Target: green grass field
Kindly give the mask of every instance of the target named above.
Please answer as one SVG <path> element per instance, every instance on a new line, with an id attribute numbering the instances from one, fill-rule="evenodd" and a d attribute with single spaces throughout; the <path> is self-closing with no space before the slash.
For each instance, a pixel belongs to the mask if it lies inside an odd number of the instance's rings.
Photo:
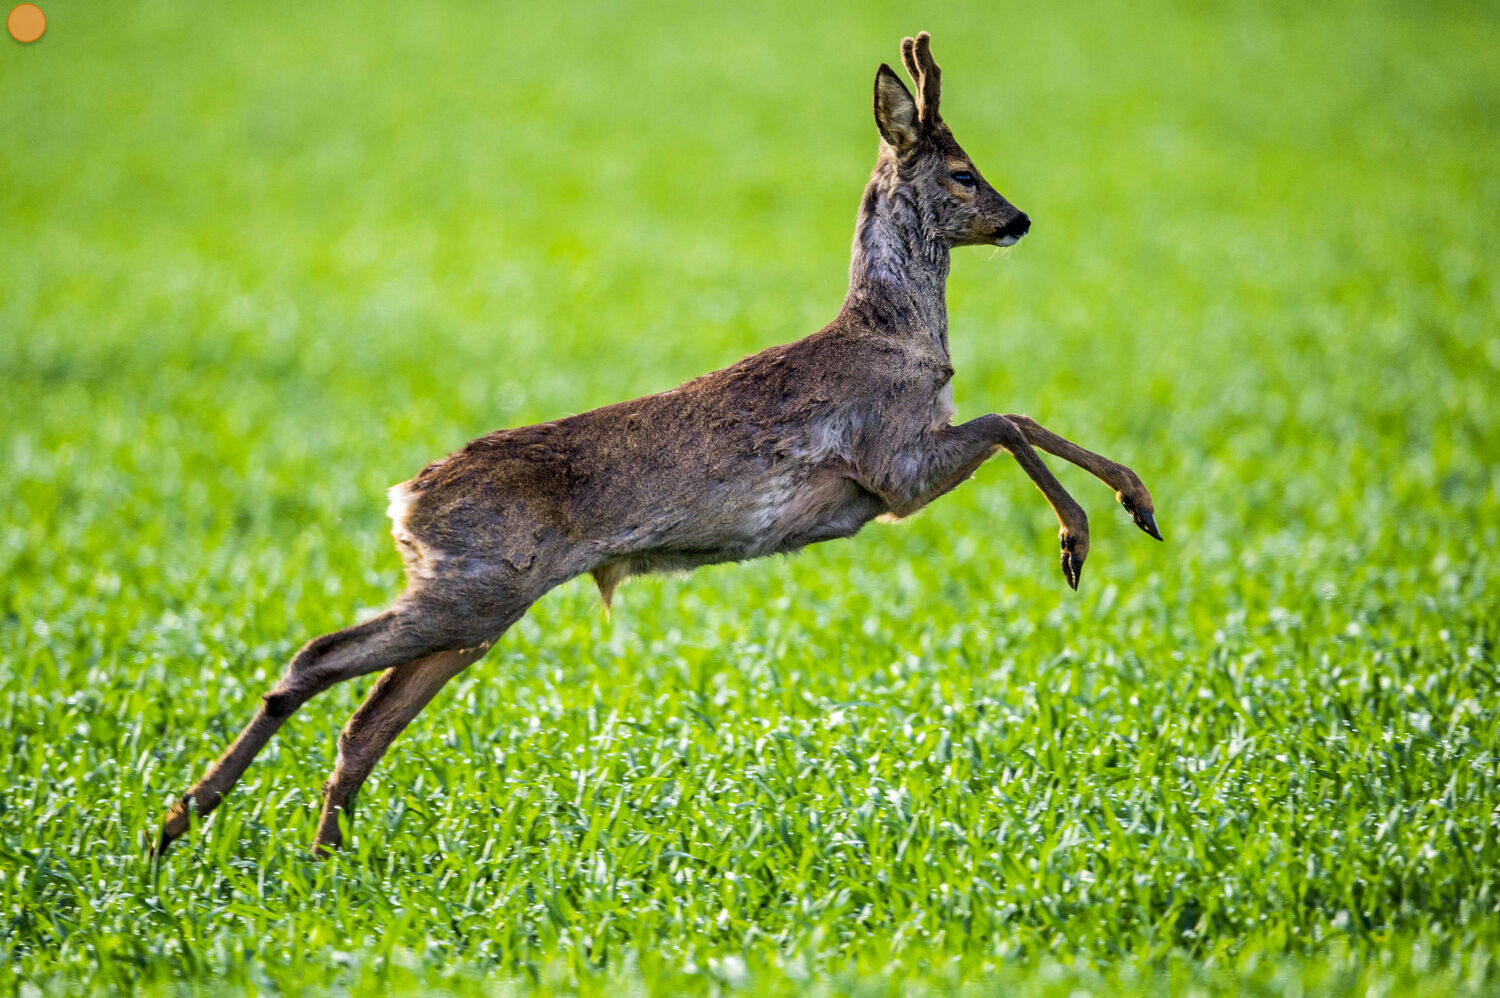
<path id="1" fill-rule="evenodd" d="M 0 987 L 52 990 L 143 988 L 721 991 L 1290 994 L 1429 995 L 1500 992 L 1500 71 L 1500 15 L 1488 4 L 1044 5 L 571 5 L 43 4 L 50 28 L 38 44 L 0 46 L 0 659 Z M 875 67 L 922 27 L 945 69 L 943 114 L 979 165 L 1036 224 L 1016 250 L 957 252 L 949 297 L 960 416 L 1019 411 L 1136 469 L 1154 492 L 1166 546 L 1145 539 L 1092 478 L 1051 462 L 1092 516 L 1093 548 L 1077 595 L 1056 567 L 1056 522 L 1019 468 L 1002 459 L 913 520 L 784 558 L 626 584 L 608 621 L 587 579 L 553 592 L 403 734 L 361 797 L 353 848 L 324 865 L 308 859 L 320 785 L 366 681 L 337 688 L 298 713 L 209 823 L 153 868 L 141 837 L 241 726 L 299 644 L 384 604 L 400 583 L 382 491 L 473 436 L 648 393 L 819 328 L 841 301 L 855 207 L 877 147 L 869 96 Z"/>

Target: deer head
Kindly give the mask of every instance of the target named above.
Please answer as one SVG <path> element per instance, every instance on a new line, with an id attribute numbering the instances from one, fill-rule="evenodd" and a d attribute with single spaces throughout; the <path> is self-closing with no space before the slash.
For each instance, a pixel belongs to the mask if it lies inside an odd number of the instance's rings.
<path id="1" fill-rule="evenodd" d="M 956 141 L 939 112 L 941 73 L 930 52 L 930 36 L 926 32 L 902 40 L 902 60 L 916 88 L 915 98 L 888 64 L 880 65 L 874 85 L 874 115 L 882 141 L 881 159 L 894 165 L 894 183 L 890 195 L 909 201 L 920 218 L 923 238 L 946 246 L 1015 244 L 1030 228 L 1030 219 L 995 190 Z"/>

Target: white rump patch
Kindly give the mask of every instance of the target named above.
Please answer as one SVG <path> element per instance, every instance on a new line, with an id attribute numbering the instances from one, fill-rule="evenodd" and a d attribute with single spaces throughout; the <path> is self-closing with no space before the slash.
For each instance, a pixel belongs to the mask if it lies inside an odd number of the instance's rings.
<path id="1" fill-rule="evenodd" d="M 392 521 L 392 535 L 405 564 L 408 577 L 412 579 L 431 579 L 439 562 L 443 560 L 443 553 L 432 549 L 418 540 L 408 528 L 407 520 L 417 496 L 408 482 L 391 487 L 387 493 L 390 500 L 386 513 Z"/>
<path id="2" fill-rule="evenodd" d="M 392 521 L 392 534 L 398 542 L 410 541 L 410 535 L 406 528 L 405 520 L 416 497 L 409 488 L 409 483 L 404 482 L 388 489 L 387 495 L 390 501 L 386 513 Z"/>

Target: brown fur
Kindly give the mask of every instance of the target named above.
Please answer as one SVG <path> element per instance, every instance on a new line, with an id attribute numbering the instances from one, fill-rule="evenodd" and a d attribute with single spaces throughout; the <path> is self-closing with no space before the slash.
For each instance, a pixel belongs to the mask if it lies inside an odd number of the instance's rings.
<path id="1" fill-rule="evenodd" d="M 953 427 L 945 291 L 951 247 L 1016 241 L 1030 222 L 983 179 L 939 115 L 940 76 L 925 33 L 902 41 L 902 60 L 914 79 L 916 98 L 885 64 L 877 73 L 874 104 L 881 150 L 859 210 L 847 300 L 831 324 L 803 340 L 769 349 L 672 390 L 550 422 L 487 434 L 392 490 L 393 530 L 407 566 L 407 588 L 389 611 L 370 621 L 312 641 L 299 652 L 242 735 L 165 818 L 158 849 L 187 829 L 191 812 L 210 812 L 288 715 L 327 686 L 363 674 L 388 669 L 340 737 L 338 766 L 327 786 L 317 842 L 335 847 L 355 792 L 389 744 L 447 679 L 475 660 L 546 591 L 569 579 L 591 572 L 606 603 L 629 575 L 760 557 L 854 534 L 877 515 L 907 516 L 967 478 L 988 456 L 1007 450 L 1044 493 L 1059 519 L 1064 577 L 1075 589 L 1088 548 L 1087 518 L 1033 451 L 1032 444 L 1086 468 L 1111 486 L 1142 528 L 1157 537 L 1150 496 L 1133 472 L 1054 435 L 1026 417 L 990 415 Z"/>

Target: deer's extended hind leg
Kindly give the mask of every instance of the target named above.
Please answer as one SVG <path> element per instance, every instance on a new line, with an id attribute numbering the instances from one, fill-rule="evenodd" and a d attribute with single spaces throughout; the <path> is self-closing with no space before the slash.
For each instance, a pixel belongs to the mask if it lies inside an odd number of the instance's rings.
<path id="1" fill-rule="evenodd" d="M 1009 452 L 1045 496 L 1060 524 L 1061 566 L 1070 588 L 1077 589 L 1089 545 L 1087 517 L 1081 506 L 1074 500 L 1037 455 L 1018 426 L 1007 417 L 990 414 L 957 426 L 947 427 L 932 435 L 931 449 L 924 457 L 923 465 L 916 473 L 916 478 L 927 484 L 905 501 L 889 502 L 893 513 L 899 516 L 908 515 L 965 481 L 983 463 L 1001 450 Z M 889 489 L 872 489 L 884 497 L 891 494 Z M 909 472 L 892 478 L 910 478 Z"/>
<path id="2" fill-rule="evenodd" d="M 324 800 L 314 849 L 320 856 L 342 844 L 339 812 L 351 817 L 355 794 L 396 737 L 432 699 L 447 681 L 487 653 L 491 642 L 479 646 L 441 653 L 396 667 L 382 675 L 363 703 L 346 724 L 338 738 L 338 757 L 334 772 L 324 786 Z"/>
<path id="3" fill-rule="evenodd" d="M 1087 470 L 1115 491 L 1117 499 L 1131 516 L 1138 527 L 1157 540 L 1163 540 L 1154 519 L 1154 506 L 1149 492 L 1133 470 L 1079 446 L 1059 435 L 1048 430 L 1029 417 L 1022 415 L 1012 414 L 1005 417 L 1017 426 L 1031 444 Z"/>
<path id="4" fill-rule="evenodd" d="M 387 668 L 442 650 L 444 644 L 418 625 L 421 617 L 409 603 L 398 603 L 395 607 L 366 622 L 312 640 L 294 656 L 277 685 L 266 695 L 251 722 L 197 783 L 167 813 L 153 852 L 160 853 L 188 829 L 193 808 L 202 817 L 213 810 L 287 718 L 311 697 L 343 680 Z"/>

